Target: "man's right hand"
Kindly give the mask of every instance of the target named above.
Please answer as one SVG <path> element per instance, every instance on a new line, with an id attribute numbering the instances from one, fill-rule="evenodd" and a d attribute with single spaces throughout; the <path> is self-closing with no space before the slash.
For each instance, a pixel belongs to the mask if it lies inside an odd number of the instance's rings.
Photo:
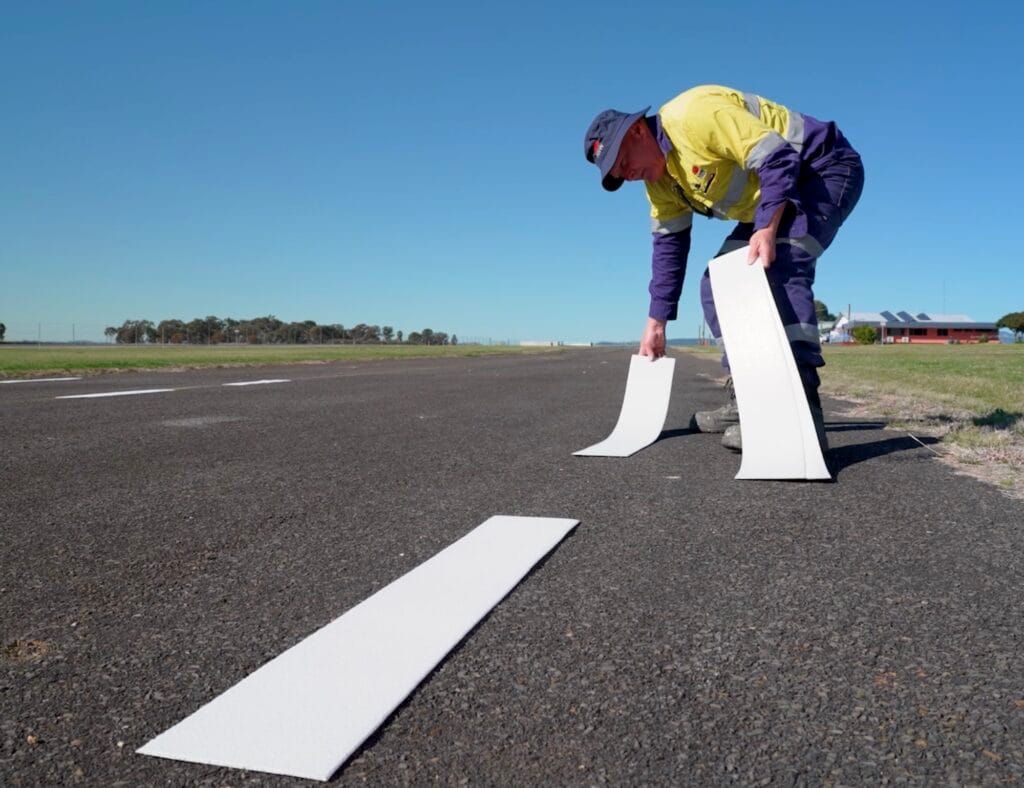
<path id="1" fill-rule="evenodd" d="M 643 333 L 640 344 L 639 355 L 647 357 L 652 361 L 665 356 L 666 341 L 665 332 L 666 321 L 649 318 Z"/>

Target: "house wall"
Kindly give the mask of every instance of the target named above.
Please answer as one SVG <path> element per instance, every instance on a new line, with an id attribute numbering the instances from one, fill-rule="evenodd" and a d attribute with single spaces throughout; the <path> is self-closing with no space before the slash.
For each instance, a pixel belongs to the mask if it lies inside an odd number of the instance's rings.
<path id="1" fill-rule="evenodd" d="M 882 334 L 886 343 L 905 344 L 945 344 L 954 342 L 965 343 L 979 343 L 984 337 L 987 341 L 998 342 L 998 330 L 929 327 L 925 328 L 888 328 L 882 329 Z"/>

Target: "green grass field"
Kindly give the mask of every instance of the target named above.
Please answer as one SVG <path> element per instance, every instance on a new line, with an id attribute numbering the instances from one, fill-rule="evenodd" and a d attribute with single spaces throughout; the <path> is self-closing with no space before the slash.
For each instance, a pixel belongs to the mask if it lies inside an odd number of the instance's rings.
<path id="1" fill-rule="evenodd" d="M 947 406 L 951 409 L 983 413 L 999 410 L 1024 414 L 1024 344 L 989 344 L 970 345 L 874 345 L 870 346 L 824 345 L 826 366 L 822 373 L 823 391 L 834 396 L 847 396 L 858 400 L 892 398 L 924 402 L 933 407 Z M 718 350 L 713 347 L 682 347 L 683 352 L 717 356 Z"/>
<path id="2" fill-rule="evenodd" d="M 168 345 L 147 346 L 121 345 L 77 347 L 71 346 L 47 346 L 0 345 L 0 378 L 70 374 L 84 374 L 129 370 L 176 369 L 218 366 L 243 366 L 411 358 L 466 357 L 497 354 L 550 352 L 559 348 L 538 347 L 462 345 L 450 346 L 396 345 L 300 345 L 290 346 L 268 345 L 230 345 L 196 346 Z"/>
<path id="3" fill-rule="evenodd" d="M 918 436 L 930 436 L 939 440 L 938 452 L 960 472 L 995 485 L 1014 498 L 1024 498 L 1024 344 L 983 344 L 977 345 L 829 347 L 825 353 L 827 364 L 823 378 L 824 392 L 856 403 L 854 413 L 884 418 L 888 427 Z"/>
<path id="4" fill-rule="evenodd" d="M 824 391 L 840 396 L 846 394 L 858 399 L 883 396 L 922 398 L 935 405 L 983 413 L 998 410 L 1024 414 L 1024 344 L 990 344 L 968 345 L 825 346 L 826 367 L 822 374 Z"/>

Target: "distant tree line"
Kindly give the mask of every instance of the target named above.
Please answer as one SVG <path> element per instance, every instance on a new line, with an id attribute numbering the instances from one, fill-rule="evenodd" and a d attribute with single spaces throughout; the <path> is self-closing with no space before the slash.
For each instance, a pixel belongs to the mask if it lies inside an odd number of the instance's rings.
<path id="1" fill-rule="evenodd" d="M 104 333 L 107 338 L 120 344 L 335 344 L 393 344 L 458 345 L 458 336 L 426 328 L 409 333 L 407 337 L 390 326 L 360 324 L 347 328 L 340 324 L 319 325 L 313 320 L 286 323 L 272 316 L 238 320 L 231 318 L 221 319 L 215 316 L 194 319 L 188 322 L 176 319 L 164 320 L 156 324 L 148 320 L 126 320 L 120 327 L 106 326 Z"/>

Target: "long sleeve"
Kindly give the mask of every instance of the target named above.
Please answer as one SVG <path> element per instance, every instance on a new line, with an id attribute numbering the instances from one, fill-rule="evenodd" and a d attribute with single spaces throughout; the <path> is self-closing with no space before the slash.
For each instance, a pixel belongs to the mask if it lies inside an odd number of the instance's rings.
<path id="1" fill-rule="evenodd" d="M 678 302 L 682 291 L 691 239 L 691 227 L 672 233 L 653 233 L 652 264 L 652 276 L 649 287 L 650 299 L 649 317 L 661 320 L 674 320 L 677 316 Z"/>
<path id="2" fill-rule="evenodd" d="M 768 225 L 777 208 L 788 201 L 799 207 L 797 184 L 801 166 L 799 155 L 795 149 L 788 144 L 781 144 L 765 158 L 757 169 L 761 189 L 760 200 L 755 212 L 754 229 L 759 230 Z"/>

